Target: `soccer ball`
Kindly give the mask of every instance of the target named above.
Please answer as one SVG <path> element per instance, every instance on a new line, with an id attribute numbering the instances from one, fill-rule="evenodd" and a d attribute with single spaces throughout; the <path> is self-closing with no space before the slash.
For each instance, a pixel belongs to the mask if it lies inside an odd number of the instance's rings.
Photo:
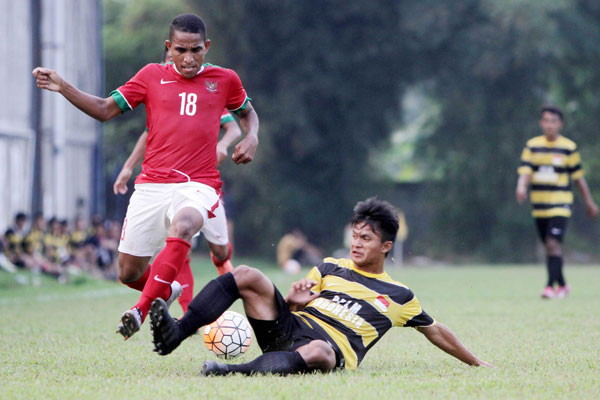
<path id="1" fill-rule="evenodd" d="M 242 315 L 233 311 L 226 311 L 214 322 L 204 327 L 203 336 L 205 346 L 216 355 L 222 358 L 229 359 L 237 357 L 245 353 L 251 344 L 252 338 L 252 332 L 249 324 L 246 318 Z"/>

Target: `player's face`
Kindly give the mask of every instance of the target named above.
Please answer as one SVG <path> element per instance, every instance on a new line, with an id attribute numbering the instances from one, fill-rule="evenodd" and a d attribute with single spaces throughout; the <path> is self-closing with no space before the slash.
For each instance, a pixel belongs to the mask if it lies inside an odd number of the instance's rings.
<path id="1" fill-rule="evenodd" d="M 196 33 L 174 31 L 171 39 L 166 41 L 166 46 L 168 47 L 174 64 L 177 69 L 184 77 L 189 79 L 194 78 L 202 66 L 206 54 L 210 46 L 210 40 L 205 40 L 202 34 Z"/>
<path id="2" fill-rule="evenodd" d="M 542 116 L 540 120 L 540 126 L 545 136 L 551 138 L 556 138 L 559 134 L 562 128 L 563 124 L 560 118 L 557 114 L 549 112 L 543 112 Z"/>
<path id="3" fill-rule="evenodd" d="M 391 241 L 382 242 L 381 235 L 373 231 L 370 225 L 363 223 L 358 223 L 353 226 L 350 254 L 352 261 L 359 267 L 368 267 L 372 265 L 376 266 L 382 264 L 385 258 L 385 254 L 391 249 L 392 245 Z"/>

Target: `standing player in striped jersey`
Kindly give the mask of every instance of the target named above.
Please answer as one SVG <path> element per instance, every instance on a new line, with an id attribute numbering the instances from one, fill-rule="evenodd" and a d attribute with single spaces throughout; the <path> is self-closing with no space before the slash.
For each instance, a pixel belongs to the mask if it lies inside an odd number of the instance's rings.
<path id="1" fill-rule="evenodd" d="M 523 203 L 527 198 L 527 190 L 531 183 L 530 200 L 533 208 L 532 213 L 540 238 L 545 245 L 547 260 L 548 281 L 542 293 L 542 298 L 563 298 L 571 291 L 563 276 L 563 256 L 561 244 L 565 233 L 573 201 L 571 182 L 575 181 L 584 199 L 588 215 L 593 219 L 598 213 L 598 208 L 593 199 L 584 176 L 579 153 L 575 143 L 560 134 L 563 124 L 563 111 L 555 106 L 544 106 L 542 110 L 540 124 L 543 134 L 529 140 L 522 153 L 520 166 L 518 170 L 519 177 L 516 189 L 516 198 L 519 203 Z"/>
<path id="2" fill-rule="evenodd" d="M 204 362 L 202 375 L 211 375 L 271 373 L 283 374 L 308 372 L 317 370 L 327 371 L 337 368 L 356 369 L 366 354 L 391 327 L 414 327 L 436 346 L 465 363 L 475 366 L 493 366 L 475 357 L 456 337 L 449 328 L 436 321 L 425 312 L 411 290 L 402 283 L 392 280 L 384 270 L 384 261 L 392 246 L 398 230 L 398 213 L 389 203 L 371 198 L 356 205 L 352 222 L 351 260 L 326 258 L 321 264 L 313 268 L 305 279 L 293 284 L 288 295 L 285 299 L 269 279 L 258 270 L 247 266 L 240 266 L 208 283 L 191 302 L 187 313 L 177 323 L 173 320 L 163 299 L 154 300 L 150 313 L 155 349 L 160 355 L 170 354 L 184 339 L 195 333 L 198 328 L 215 320 L 239 298 L 243 301 L 245 311 L 256 335 L 257 341 L 264 354 L 249 363 L 234 365 L 221 364 L 214 361 Z"/>
<path id="3" fill-rule="evenodd" d="M 220 118 L 223 108 L 227 109 L 240 115 L 240 124 L 246 135 L 236 146 L 232 158 L 237 165 L 252 162 L 258 143 L 259 120 L 237 74 L 232 70 L 204 63 L 204 58 L 210 46 L 204 22 L 194 14 L 184 14 L 175 18 L 169 28 L 169 39 L 165 44 L 169 49 L 173 58 L 173 65 L 148 64 L 124 85 L 114 91 L 105 99 L 82 92 L 65 81 L 54 70 L 38 67 L 33 72 L 39 88 L 59 92 L 74 105 L 89 115 L 101 121 L 105 121 L 145 103 L 149 131 L 142 172 L 136 180 L 136 189 L 130 200 L 119 247 L 120 277 L 132 287 L 139 283 L 143 291 L 139 301 L 122 315 L 117 331 L 127 339 L 139 330 L 153 300 L 159 297 L 171 300 L 176 293 L 171 286 L 183 265 L 189 249 L 191 238 L 204 227 L 218 206 L 221 182 L 217 164 L 217 147 Z M 135 281 L 138 271 L 146 269 L 150 258 L 161 248 L 144 283 Z"/>

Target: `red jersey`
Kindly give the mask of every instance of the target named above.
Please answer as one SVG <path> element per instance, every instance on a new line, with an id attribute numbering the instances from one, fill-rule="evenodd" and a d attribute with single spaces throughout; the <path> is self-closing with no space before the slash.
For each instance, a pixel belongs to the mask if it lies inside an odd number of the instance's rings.
<path id="1" fill-rule="evenodd" d="M 244 108 L 248 99 L 239 77 L 234 71 L 205 63 L 199 73 L 192 79 L 185 78 L 178 72 L 173 64 L 148 64 L 124 85 L 110 93 L 123 113 L 136 107 L 143 102 L 146 107 L 148 134 L 146 149 L 141 174 L 136 178 L 136 183 L 175 183 L 193 181 L 209 185 L 217 190 L 222 186 L 217 166 L 216 147 L 222 115 L 224 108 L 234 111 Z"/>

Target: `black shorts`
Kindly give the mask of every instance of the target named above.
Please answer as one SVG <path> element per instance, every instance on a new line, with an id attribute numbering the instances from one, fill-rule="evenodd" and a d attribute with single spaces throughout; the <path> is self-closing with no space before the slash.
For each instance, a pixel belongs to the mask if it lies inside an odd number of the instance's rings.
<path id="1" fill-rule="evenodd" d="M 568 217 L 556 216 L 557 217 L 543 218 L 535 218 L 535 221 L 537 228 L 539 236 L 543 243 L 546 243 L 546 238 L 550 237 L 555 239 L 562 243 L 564 235 L 566 231 L 568 221 Z"/>
<path id="2" fill-rule="evenodd" d="M 275 292 L 275 299 L 278 312 L 278 316 L 276 320 L 272 321 L 258 320 L 248 317 L 248 320 L 252 326 L 256 337 L 257 342 L 263 353 L 275 351 L 294 351 L 300 347 L 314 340 L 321 340 L 325 341 L 331 345 L 336 355 L 336 368 L 344 368 L 344 359 L 340 349 L 324 330 L 316 324 L 312 324 L 312 327 L 307 324 L 299 317 L 291 312 L 288 305 L 278 289 L 274 286 Z"/>

